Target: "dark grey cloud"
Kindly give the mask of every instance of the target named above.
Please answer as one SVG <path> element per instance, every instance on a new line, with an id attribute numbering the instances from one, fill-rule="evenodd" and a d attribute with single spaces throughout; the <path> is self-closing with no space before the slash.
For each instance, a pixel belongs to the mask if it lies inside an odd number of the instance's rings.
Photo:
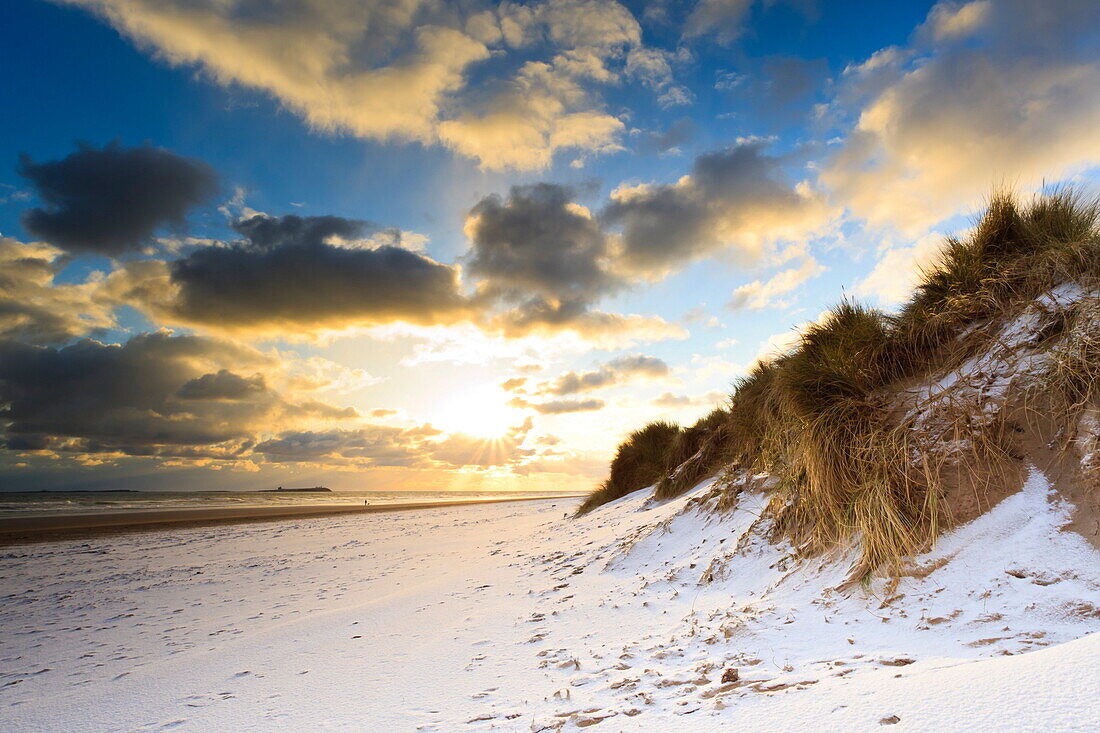
<path id="1" fill-rule="evenodd" d="M 823 59 L 807 59 L 783 56 L 770 58 L 764 62 L 762 69 L 763 73 L 761 83 L 767 85 L 759 91 L 767 92 L 766 100 L 781 105 L 789 105 L 806 99 L 822 86 L 829 70 L 827 62 Z"/>
<path id="2" fill-rule="evenodd" d="M 804 118 L 812 104 L 822 99 L 822 91 L 827 88 L 830 69 L 826 59 L 808 59 L 786 56 L 773 56 L 761 61 L 758 69 L 748 75 L 748 81 L 735 90 L 734 94 L 753 108 L 755 118 L 773 125 L 798 121 Z"/>
<path id="3" fill-rule="evenodd" d="M 696 137 L 696 125 L 691 119 L 686 117 L 678 120 L 664 130 L 649 132 L 644 139 L 644 146 L 647 150 L 655 152 L 665 152 L 689 143 Z"/>
<path id="4" fill-rule="evenodd" d="M 14 298 L 5 297 L 0 293 L 0 333 L 5 337 L 9 337 L 33 343 L 63 343 L 75 335 L 85 333 L 87 329 L 81 326 L 78 320 L 70 318 L 65 314 L 34 304 L 26 303 Z M 0 291 L 4 288 L 0 282 Z"/>
<path id="5" fill-rule="evenodd" d="M 177 392 L 177 398 L 188 400 L 241 400 L 255 397 L 268 391 L 263 375 L 257 374 L 245 378 L 224 368 L 215 373 L 209 373 L 186 382 Z"/>
<path id="6" fill-rule="evenodd" d="M 272 356 L 226 341 L 160 332 L 139 335 L 118 346 L 86 339 L 60 349 L 0 340 L 0 449 L 23 452 L 48 451 L 61 454 L 172 458 L 196 460 L 246 460 L 259 463 L 307 463 L 364 468 L 385 466 L 415 468 L 510 465 L 534 452 L 521 446 L 532 425 L 531 420 L 508 431 L 500 440 L 489 441 L 460 434 L 445 435 L 433 426 L 403 427 L 347 422 L 361 415 L 352 407 L 339 407 L 277 391 L 261 371 L 279 367 Z M 396 411 L 379 408 L 372 416 L 386 416 Z"/>
<path id="7" fill-rule="evenodd" d="M 359 428 L 322 431 L 289 431 L 255 445 L 254 452 L 264 455 L 267 461 L 277 463 L 313 463 L 322 462 L 329 465 L 346 465 L 405 467 L 410 468 L 431 466 L 426 454 L 430 447 L 424 440 L 439 433 L 429 428 L 404 429 L 390 426 L 370 425 Z"/>
<path id="8" fill-rule="evenodd" d="M 506 465 L 535 452 L 520 446 L 533 424 L 529 418 L 524 424 L 513 428 L 504 435 L 491 441 L 459 433 L 444 436 L 430 425 L 408 428 L 379 425 L 369 425 L 358 428 L 321 431 L 288 431 L 256 445 L 254 451 L 263 455 L 267 461 L 278 463 L 324 463 L 328 465 L 354 465 L 363 467 L 448 468 L 467 466 L 484 467 Z"/>
<path id="9" fill-rule="evenodd" d="M 755 0 L 699 0 L 694 6 L 684 23 L 683 33 L 686 38 L 694 38 L 711 34 L 719 44 L 729 45 L 743 34 Z"/>
<path id="10" fill-rule="evenodd" d="M 597 299 L 622 287 L 623 282 L 608 270 L 608 242 L 600 224 L 573 201 L 574 191 L 568 187 L 540 182 L 534 186 L 513 186 L 506 200 L 495 194 L 484 198 L 471 211 L 465 228 L 473 246 L 467 260 L 468 273 L 479 280 L 482 297 L 497 298 L 519 306 L 522 312 L 517 321 L 547 323 L 575 321 Z"/>
<path id="11" fill-rule="evenodd" d="M 201 248 L 170 264 L 170 283 L 177 289 L 169 306 L 172 313 L 188 321 L 229 328 L 286 326 L 291 328 L 342 327 L 400 321 L 427 324 L 455 321 L 466 313 L 468 303 L 459 290 L 457 269 L 410 250 L 388 245 L 374 248 L 355 245 L 355 241 L 376 231 L 369 223 L 337 217 L 256 216 L 234 224 L 244 239 L 235 243 Z"/>
<path id="12" fill-rule="evenodd" d="M 223 457 L 246 450 L 260 432 L 275 429 L 293 419 L 354 417 L 357 413 L 312 401 L 292 402 L 266 386 L 262 377 L 242 377 L 230 367 L 271 368 L 270 358 L 241 345 L 194 336 L 178 336 L 162 332 L 138 335 L 118 346 L 85 339 L 63 348 L 34 346 L 12 341 L 0 341 L 0 418 L 7 447 L 14 450 L 29 445 L 62 451 L 140 455 L 201 455 Z"/>
<path id="13" fill-rule="evenodd" d="M 206 164 L 151 146 L 128 148 L 112 143 L 100 149 L 87 144 L 61 160 L 36 163 L 26 154 L 21 156 L 17 172 L 32 183 L 45 206 L 27 211 L 22 218 L 23 225 L 32 235 L 74 252 L 86 252 L 116 256 L 142 248 L 162 226 L 183 226 L 187 212 L 205 201 L 217 191 L 217 176 Z"/>
<path id="14" fill-rule="evenodd" d="M 538 393 L 556 396 L 564 396 L 608 387 L 624 383 L 639 377 L 654 379 L 668 377 L 671 372 L 669 365 L 659 358 L 638 354 L 620 357 L 600 365 L 597 369 L 590 371 L 569 371 L 550 381 L 542 384 L 538 389 Z"/>
<path id="15" fill-rule="evenodd" d="M 739 40 L 746 31 L 754 11 L 754 5 L 758 8 L 755 12 L 761 13 L 770 11 L 776 6 L 788 6 L 803 15 L 806 21 L 815 22 L 819 15 L 818 0 L 764 0 L 760 3 L 755 0 L 698 0 L 692 7 L 684 22 L 683 33 L 686 38 L 696 38 L 702 36 L 711 36 L 718 44 L 728 46 Z"/>
<path id="16" fill-rule="evenodd" d="M 279 366 L 271 356 L 231 342 L 159 332 L 139 335 L 118 346 L 85 339 L 61 349 L 0 340 L 0 449 L 23 452 L 48 451 L 62 454 L 173 458 L 197 460 L 245 460 L 261 463 L 308 463 L 364 468 L 384 466 L 416 468 L 506 465 L 533 454 L 520 446 L 533 423 L 529 420 L 495 442 L 458 434 L 446 435 L 431 426 L 403 427 L 346 422 L 361 415 L 352 407 L 339 407 L 278 392 L 259 369 L 272 370 Z M 378 409 L 373 416 L 392 414 L 393 410 Z"/>
<path id="17" fill-rule="evenodd" d="M 765 154 L 766 141 L 750 140 L 726 149 L 698 156 L 693 163 L 691 174 L 673 184 L 646 185 L 618 190 L 600 216 L 606 225 L 621 228 L 623 249 L 617 264 L 627 270 L 645 275 L 656 276 L 684 267 L 687 263 L 713 254 L 720 250 L 730 250 L 746 262 L 756 262 L 762 255 L 767 243 L 775 239 L 803 234 L 819 224 L 823 216 L 821 204 L 813 194 L 789 181 L 783 171 L 784 159 Z"/>
<path id="18" fill-rule="evenodd" d="M 506 199 L 496 195 L 486 197 L 471 210 L 464 228 L 473 245 L 466 259 L 468 273 L 477 281 L 477 302 L 484 322 L 512 335 L 569 330 L 586 338 L 609 344 L 621 344 L 679 336 L 680 332 L 658 318 L 607 313 L 594 308 L 599 299 L 624 289 L 629 282 L 616 272 L 608 238 L 599 222 L 573 200 L 575 192 L 569 187 L 545 183 L 513 187 Z"/>

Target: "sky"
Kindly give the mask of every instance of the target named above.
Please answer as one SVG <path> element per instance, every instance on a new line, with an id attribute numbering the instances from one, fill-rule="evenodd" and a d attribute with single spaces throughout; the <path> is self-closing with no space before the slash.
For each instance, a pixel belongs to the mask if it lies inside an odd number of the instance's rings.
<path id="1" fill-rule="evenodd" d="M 786 0 L 435 2 L 428 0 L 7 0 L 0 35 L 0 489 L 237 489 L 319 485 L 346 490 L 588 490 L 601 479 L 620 439 L 652 419 L 689 424 L 717 406 L 752 364 L 793 344 L 802 329 L 843 297 L 894 309 L 948 234 L 965 230 L 993 191 L 1008 187 L 1023 195 L 1066 184 L 1094 193 L 1100 167 L 1100 4 L 1083 1 L 853 2 Z"/>

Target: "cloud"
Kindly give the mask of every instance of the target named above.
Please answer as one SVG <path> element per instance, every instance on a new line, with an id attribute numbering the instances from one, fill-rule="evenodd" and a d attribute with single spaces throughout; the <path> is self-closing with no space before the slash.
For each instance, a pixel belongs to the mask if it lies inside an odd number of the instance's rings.
<path id="1" fill-rule="evenodd" d="M 685 37 L 691 39 L 703 36 L 712 36 L 720 45 L 729 45 L 738 40 L 745 34 L 747 24 L 756 0 L 698 0 L 685 22 L 683 32 Z M 765 0 L 762 4 L 765 9 L 778 4 L 790 5 L 800 12 L 809 20 L 815 20 L 818 14 L 817 0 Z"/>
<path id="2" fill-rule="evenodd" d="M 892 247 L 883 251 L 871 272 L 855 286 L 854 291 L 857 296 L 866 297 L 875 297 L 881 305 L 888 306 L 898 304 L 910 296 L 920 279 L 922 271 L 933 263 L 942 249 L 943 237 L 937 233 L 932 233 L 922 237 L 909 246 Z"/>
<path id="3" fill-rule="evenodd" d="M 571 371 L 565 373 L 553 380 L 539 385 L 536 391 L 540 394 L 563 396 L 619 385 L 637 379 L 663 379 L 669 377 L 671 369 L 666 362 L 658 358 L 640 354 L 618 357 L 601 365 L 596 370 L 583 372 Z"/>
<path id="4" fill-rule="evenodd" d="M 717 377 L 727 382 L 727 383 L 744 374 L 746 370 L 741 364 L 732 362 L 720 355 L 702 356 L 704 355 L 696 354 L 691 357 L 691 363 L 695 368 L 694 378 L 700 380 L 711 379 Z"/>
<path id="5" fill-rule="evenodd" d="M 652 404 L 657 407 L 673 409 L 700 406 L 709 406 L 714 407 L 719 405 L 728 399 L 728 395 L 718 392 L 711 392 L 694 397 L 687 395 L 665 392 L 652 400 Z"/>
<path id="6" fill-rule="evenodd" d="M 533 426 L 533 420 L 529 417 L 523 424 L 513 427 L 503 435 L 490 440 L 461 433 L 454 433 L 432 444 L 429 451 L 432 458 L 446 466 L 454 468 L 469 467 L 486 468 L 513 464 L 522 459 L 535 455 L 536 450 L 521 447 Z"/>
<path id="7" fill-rule="evenodd" d="M 758 264 L 776 241 L 804 238 L 826 223 L 830 217 L 822 198 L 805 183 L 790 184 L 783 171 L 784 160 L 764 154 L 765 141 L 748 140 L 723 150 L 696 157 L 690 174 L 669 185 L 644 184 L 618 187 L 600 216 L 607 225 L 622 227 L 621 250 L 616 263 L 626 271 L 657 277 L 682 268 L 693 261 L 725 251 L 744 264 Z"/>
<path id="8" fill-rule="evenodd" d="M 941 3 L 932 8 L 928 18 L 927 25 L 934 39 L 939 41 L 957 38 L 965 37 L 973 33 L 986 23 L 992 8 L 992 2 L 988 0 L 978 0 L 973 2 L 959 3 Z"/>
<path id="9" fill-rule="evenodd" d="M 471 210 L 464 227 L 472 245 L 464 260 L 477 293 L 466 295 L 460 266 L 441 263 L 403 246 L 410 233 L 337 216 L 272 216 L 256 213 L 231 225 L 242 237 L 234 241 L 196 240 L 178 260 L 129 260 L 106 278 L 99 292 L 104 300 L 136 307 L 158 323 L 196 327 L 242 336 L 312 338 L 355 328 L 455 326 L 466 321 L 488 335 L 518 338 L 534 335 L 550 336 L 570 332 L 588 344 L 619 348 L 640 342 L 684 337 L 685 329 L 653 316 L 607 313 L 594 308 L 595 302 L 626 287 L 627 282 L 610 271 L 607 236 L 586 209 L 572 201 L 572 189 L 550 184 L 514 187 L 508 197 L 487 196 Z"/>
<path id="10" fill-rule="evenodd" d="M 168 264 L 139 263 L 120 273 L 112 287 L 161 319 L 226 331 L 285 332 L 291 335 L 400 321 L 423 324 L 449 323 L 467 316 L 469 304 L 459 290 L 458 269 L 397 246 L 360 247 L 347 244 L 372 231 L 368 223 L 331 216 L 315 217 L 284 216 L 280 218 L 258 215 L 233 224 L 244 239 L 236 242 L 200 248 Z"/>
<path id="11" fill-rule="evenodd" d="M 551 400 L 539 403 L 533 403 L 519 397 L 509 400 L 509 405 L 518 408 L 529 408 L 545 415 L 556 415 L 576 412 L 595 411 L 605 408 L 605 401 L 598 399 L 569 399 Z"/>
<path id="12" fill-rule="evenodd" d="M 755 0 L 699 0 L 685 22 L 684 35 L 689 38 L 693 38 L 705 35 L 714 34 L 719 43 L 728 44 L 738 39 L 744 32 L 744 26 Z"/>
<path id="13" fill-rule="evenodd" d="M 351 407 L 340 407 L 275 389 L 272 380 L 286 380 L 279 357 L 226 341 L 161 332 L 137 335 L 119 346 L 86 340 L 58 349 L 0 340 L 0 420 L 6 425 L 0 435 L 1 448 L 21 452 L 44 451 L 54 455 L 157 457 L 199 462 L 230 461 L 241 463 L 312 464 L 329 468 L 502 466 L 513 464 L 535 452 L 520 447 L 532 425 L 530 420 L 489 443 L 459 433 L 447 435 L 429 425 L 410 427 L 358 424 L 359 413 Z M 398 411 L 379 408 L 371 411 L 372 417 L 388 417 Z"/>
<path id="14" fill-rule="evenodd" d="M 576 201 L 573 188 L 547 183 L 512 187 L 507 198 L 496 195 L 486 196 L 471 211 L 464 226 L 472 247 L 465 260 L 468 274 L 478 282 L 479 302 L 487 306 L 497 301 L 511 307 L 490 320 L 511 334 L 572 330 L 595 341 L 643 327 L 653 340 L 682 334 L 664 320 L 599 312 L 593 306 L 599 299 L 619 292 L 643 280 L 658 280 L 698 259 L 726 252 L 744 264 L 757 264 L 771 254 L 779 241 L 805 238 L 831 220 L 822 198 L 805 183 L 791 185 L 784 177 L 781 159 L 763 154 L 764 141 L 748 140 L 728 149 L 697 157 L 691 174 L 670 185 L 619 186 L 598 219 Z M 621 227 L 621 234 L 609 233 L 605 227 Z"/>
<path id="15" fill-rule="evenodd" d="M 690 118 L 685 117 L 678 120 L 662 131 L 654 131 L 647 133 L 644 139 L 644 148 L 658 153 L 672 151 L 678 151 L 680 147 L 692 141 L 696 135 L 696 125 Z"/>
<path id="16" fill-rule="evenodd" d="M 556 151 L 571 148 L 582 153 L 574 162 L 582 165 L 585 155 L 622 150 L 618 141 L 626 125 L 617 117 L 606 112 L 593 86 L 621 83 L 623 75 L 639 78 L 666 98 L 672 93 L 671 67 L 660 67 L 663 52 L 642 46 L 641 29 L 629 10 L 619 3 L 606 0 L 549 0 L 527 6 L 505 5 L 498 9 L 501 33 L 507 44 L 528 53 L 538 39 L 544 40 L 549 53 L 524 63 L 514 74 L 488 80 L 482 86 L 490 91 L 455 115 L 439 123 L 439 138 L 444 144 L 462 154 L 476 158 L 483 168 L 539 169 L 549 166 Z"/>
<path id="17" fill-rule="evenodd" d="M 573 335 L 575 345 L 610 350 L 670 339 L 684 339 L 689 333 L 679 325 L 667 322 L 662 317 L 612 313 L 589 309 L 587 305 L 575 303 L 557 304 L 536 298 L 490 319 L 486 325 L 512 338 L 530 336 L 550 338 L 561 335 Z"/>
<path id="18" fill-rule="evenodd" d="M 800 266 L 780 271 L 766 281 L 757 280 L 735 289 L 727 307 L 733 310 L 744 309 L 759 310 L 773 306 L 786 307 L 786 302 L 778 298 L 796 290 L 807 281 L 822 274 L 827 269 L 808 254 Z"/>
<path id="19" fill-rule="evenodd" d="M 574 190 L 547 182 L 528 186 L 513 186 L 506 200 L 494 194 L 483 198 L 470 212 L 464 227 L 472 246 L 466 262 L 469 275 L 482 280 L 481 292 L 513 302 L 542 298 L 540 302 L 568 308 L 569 304 L 585 305 L 622 287 L 623 283 L 607 270 L 608 240 L 598 223 L 585 208 L 573 202 Z"/>
<path id="20" fill-rule="evenodd" d="M 612 0 L 556 0 L 489 7 L 481 3 L 454 4 L 403 0 L 285 3 L 274 0 L 231 0 L 199 4 L 188 0 L 66 0 L 94 11 L 118 30 L 172 65 L 198 66 L 222 86 L 238 85 L 270 94 L 316 129 L 383 141 L 400 140 L 443 145 L 490 168 L 534 169 L 547 166 L 558 151 L 571 150 L 586 154 L 615 149 L 624 123 L 605 110 L 597 85 L 620 84 L 629 53 L 643 53 L 640 26 L 626 7 Z M 650 86 L 666 97 L 676 88 L 667 76 L 650 77 Z"/>
<path id="21" fill-rule="evenodd" d="M 772 130 L 788 124 L 803 124 L 813 102 L 820 99 L 823 91 L 830 87 L 830 66 L 824 58 L 810 59 L 782 55 L 763 58 L 757 67 L 747 71 L 743 76 L 722 76 L 716 88 L 736 89 L 736 101 L 751 106 L 756 120 L 769 122 Z"/>
<path id="22" fill-rule="evenodd" d="M 855 119 L 843 145 L 822 171 L 821 179 L 838 202 L 875 225 L 892 225 L 914 235 L 948 216 L 974 209 L 996 184 L 1036 186 L 1042 179 L 1058 181 L 1100 163 L 1100 61 L 1100 6 L 1092 2 L 1051 3 L 1037 13 L 1035 4 L 1020 0 L 989 3 L 982 1 L 970 3 L 939 3 L 907 47 L 885 49 L 845 72 L 835 108 Z"/>
<path id="23" fill-rule="evenodd" d="M 103 297 L 98 279 L 94 276 L 84 283 L 59 283 L 55 279 L 67 261 L 60 249 L 41 242 L 24 243 L 0 236 L 0 337 L 41 344 L 60 344 L 80 336 L 101 332 L 116 325 L 113 315 L 114 303 Z"/>
<path id="24" fill-rule="evenodd" d="M 550 63 L 529 62 L 493 97 L 480 108 L 439 123 L 439 137 L 443 144 L 461 154 L 477 159 L 481 168 L 529 170 L 545 168 L 550 165 L 556 152 L 562 149 L 573 149 L 587 153 L 611 152 L 621 149 L 618 140 L 625 126 L 617 117 L 595 109 L 573 109 L 580 101 L 589 97 L 579 80 L 590 73 L 598 80 L 602 77 L 602 61 L 596 56 L 580 57 L 559 56 Z M 587 67 L 585 62 L 596 62 Z"/>
<path id="25" fill-rule="evenodd" d="M 421 428 L 408 429 L 388 426 L 370 425 L 358 428 L 346 429 L 288 431 L 259 443 L 254 447 L 254 452 L 263 456 L 266 461 L 274 463 L 300 463 L 336 466 L 424 468 L 432 465 L 426 455 L 426 439 L 438 432 Z"/>
<path id="26" fill-rule="evenodd" d="M 263 375 L 258 373 L 246 378 L 224 369 L 214 373 L 208 373 L 184 383 L 176 393 L 177 397 L 184 400 L 244 400 L 265 394 L 268 390 Z"/>
<path id="27" fill-rule="evenodd" d="M 86 339 L 61 348 L 41 347 L 9 341 L 0 342 L 0 418 L 5 424 L 2 435 L 8 449 L 46 449 L 63 452 L 224 457 L 238 456 L 247 451 L 259 433 L 307 421 L 355 418 L 356 411 L 311 400 L 297 401 L 270 388 L 256 370 L 277 368 L 272 357 L 236 343 L 160 332 L 134 336 L 119 346 Z M 237 372 L 243 368 L 255 373 L 244 378 Z"/>
<path id="28" fill-rule="evenodd" d="M 299 364 L 286 365 L 278 354 L 261 352 L 234 342 L 161 332 L 137 335 L 117 346 L 87 339 L 63 348 L 40 347 L 0 340 L 0 449 L 46 456 L 71 456 L 90 461 L 111 461 L 123 457 L 156 457 L 193 465 L 219 462 L 252 467 L 262 464 L 298 464 L 330 469 L 365 469 L 381 467 L 424 469 L 515 467 L 539 452 L 522 446 L 533 425 L 531 418 L 491 441 L 459 433 L 445 434 L 429 425 L 412 426 L 362 424 L 357 410 L 302 397 L 300 392 L 276 389 L 276 383 L 294 383 Z M 546 414 L 597 408 L 587 404 L 546 403 L 533 408 Z M 395 416 L 397 410 L 378 408 L 369 412 L 373 418 Z"/>
<path id="29" fill-rule="evenodd" d="M 458 30 L 434 23 L 430 6 L 420 2 L 299 3 L 243 2 L 196 3 L 185 0 L 70 0 L 103 16 L 112 26 L 173 65 L 199 65 L 219 84 L 236 84 L 268 92 L 319 130 L 348 132 L 366 137 L 430 140 L 443 101 L 464 85 L 466 67 L 489 56 L 488 46 Z"/>
<path id="30" fill-rule="evenodd" d="M 694 98 L 693 93 L 685 87 L 676 83 L 672 66 L 674 62 L 687 62 L 693 57 L 686 48 L 681 47 L 675 54 L 661 49 L 639 47 L 631 50 L 627 55 L 626 70 L 627 75 L 640 80 L 649 87 L 659 92 L 658 105 L 665 109 L 690 104 Z"/>
<path id="31" fill-rule="evenodd" d="M 203 163 L 154 147 L 123 148 L 115 142 L 99 149 L 86 144 L 62 160 L 36 163 L 26 155 L 21 156 L 18 172 L 33 185 L 46 206 L 29 210 L 22 217 L 23 226 L 33 235 L 68 250 L 116 256 L 140 249 L 151 241 L 152 235 L 163 226 L 181 227 L 188 211 L 211 197 L 217 191 L 217 180 L 213 170 Z"/>
<path id="32" fill-rule="evenodd" d="M 584 207 L 573 201 L 574 191 L 569 187 L 546 183 L 532 185 L 512 187 L 506 199 L 493 194 L 482 199 L 470 212 L 464 227 L 472 246 L 465 260 L 467 273 L 478 282 L 478 301 L 488 309 L 499 303 L 509 308 L 486 321 L 510 335 L 572 331 L 591 342 L 620 343 L 682 337 L 683 330 L 656 317 L 607 313 L 594 309 L 595 302 L 626 287 L 628 282 L 613 271 L 608 239 L 598 220 Z"/>
<path id="33" fill-rule="evenodd" d="M 725 327 L 721 321 L 715 316 L 709 313 L 705 304 L 691 308 L 681 316 L 681 320 L 686 323 L 693 324 L 701 324 L 704 328 L 713 329 Z"/>
<path id="34" fill-rule="evenodd" d="M 275 351 L 285 375 L 282 382 L 283 388 L 290 389 L 296 392 L 322 392 L 343 394 L 359 390 L 385 381 L 385 379 L 377 377 L 360 368 L 349 367 L 319 356 L 304 357 L 295 350 Z"/>
<path id="35" fill-rule="evenodd" d="M 362 468 L 395 467 L 426 469 L 484 468 L 510 466 L 536 453 L 534 449 L 525 449 L 522 445 L 533 424 L 530 417 L 526 422 L 491 440 L 458 433 L 444 434 L 428 425 L 410 428 L 379 425 L 369 425 L 357 428 L 286 432 L 257 444 L 254 451 L 273 463 L 305 463 Z"/>

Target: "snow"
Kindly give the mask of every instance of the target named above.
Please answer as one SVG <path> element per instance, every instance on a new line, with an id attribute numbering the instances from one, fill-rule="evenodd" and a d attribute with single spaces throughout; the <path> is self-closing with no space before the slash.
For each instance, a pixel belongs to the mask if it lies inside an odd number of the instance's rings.
<path id="1" fill-rule="evenodd" d="M 996 326 L 987 322 L 978 322 L 972 325 L 961 338 L 993 329 L 987 340 L 987 347 L 962 363 L 950 369 L 918 390 L 921 402 L 938 397 L 960 385 L 980 392 L 983 398 L 995 403 L 1003 402 L 1005 395 L 1014 384 L 1034 378 L 1049 368 L 1056 355 L 1052 350 L 1036 342 L 1044 327 L 1050 324 L 1055 317 L 1068 315 L 1078 311 L 1086 311 L 1100 299 L 1100 292 L 1086 289 L 1076 282 L 1067 282 L 1048 290 L 1019 312 L 1014 318 Z"/>
<path id="2" fill-rule="evenodd" d="M 854 552 L 803 561 L 767 539 L 762 496 L 745 490 L 732 513 L 718 515 L 706 501 L 709 484 L 663 505 L 639 491 L 577 520 L 569 518 L 575 501 L 552 500 L 212 528 L 193 528 L 7 548 L 0 570 L 0 719 L 8 730 L 545 730 L 665 730 L 760 729 L 906 730 L 997 729 L 1091 730 L 1100 726 L 1100 554 L 1076 534 L 1063 530 L 1069 510 L 1034 469 L 1024 488 L 970 524 L 948 533 L 894 589 L 883 579 L 855 589 L 844 584 Z M 723 673 L 736 668 L 739 682 L 722 684 Z"/>

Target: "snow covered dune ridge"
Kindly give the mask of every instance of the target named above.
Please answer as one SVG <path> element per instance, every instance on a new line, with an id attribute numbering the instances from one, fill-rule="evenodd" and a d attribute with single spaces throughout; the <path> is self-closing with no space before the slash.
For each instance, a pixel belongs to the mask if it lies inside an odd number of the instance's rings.
<path id="1" fill-rule="evenodd" d="M 696 499 L 719 514 L 737 510 L 742 493 L 760 497 L 768 542 L 789 544 L 795 556 L 804 558 L 839 552 L 851 559 L 848 581 L 910 574 L 914 556 L 930 551 L 943 532 L 975 520 L 1040 476 L 1066 508 L 1065 527 L 1100 547 L 1100 388 L 1100 206 L 1072 191 L 1058 191 L 1022 203 L 1011 194 L 997 194 L 964 239 L 948 238 L 908 302 L 895 314 L 844 301 L 802 331 L 799 343 L 787 353 L 758 364 L 737 384 L 728 404 L 684 429 L 657 423 L 633 434 L 619 448 L 608 479 L 581 507 L 580 514 L 649 485 L 655 486 L 652 501 L 665 501 L 692 491 L 705 480 L 709 489 Z"/>

